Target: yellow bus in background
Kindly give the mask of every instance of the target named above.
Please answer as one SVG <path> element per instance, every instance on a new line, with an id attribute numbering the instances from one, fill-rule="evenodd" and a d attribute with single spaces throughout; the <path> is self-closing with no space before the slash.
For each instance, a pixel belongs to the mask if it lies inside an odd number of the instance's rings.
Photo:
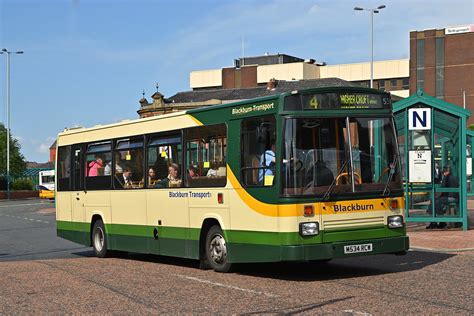
<path id="1" fill-rule="evenodd" d="M 55 170 L 45 170 L 43 171 L 39 171 L 39 181 L 38 183 L 39 197 L 45 199 L 54 199 L 55 195 Z"/>

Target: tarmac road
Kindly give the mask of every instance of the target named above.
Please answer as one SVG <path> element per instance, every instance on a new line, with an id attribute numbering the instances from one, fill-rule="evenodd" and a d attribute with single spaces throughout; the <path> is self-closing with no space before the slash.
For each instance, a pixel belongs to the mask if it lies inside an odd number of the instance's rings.
<path id="1" fill-rule="evenodd" d="M 389 255 L 334 260 L 326 264 L 292 263 L 242 265 L 236 273 L 221 274 L 208 270 L 199 270 L 197 262 L 190 260 L 134 254 L 123 254 L 116 258 L 100 259 L 94 257 L 91 248 L 83 247 L 56 237 L 53 204 L 36 200 L 0 202 L 0 314 L 35 313 L 206 313 L 243 314 L 266 313 L 306 313 L 311 314 L 328 313 L 344 315 L 417 313 L 474 314 L 474 290 L 472 279 L 474 268 L 474 252 L 453 254 L 410 251 L 408 255 L 400 257 Z"/>

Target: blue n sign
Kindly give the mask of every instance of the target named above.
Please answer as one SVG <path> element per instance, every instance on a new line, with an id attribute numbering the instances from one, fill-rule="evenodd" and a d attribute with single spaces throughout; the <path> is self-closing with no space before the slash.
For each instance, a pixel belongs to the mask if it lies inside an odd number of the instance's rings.
<path id="1" fill-rule="evenodd" d="M 431 128 L 431 108 L 414 108 L 408 110 L 409 131 L 410 130 L 430 130 Z"/>

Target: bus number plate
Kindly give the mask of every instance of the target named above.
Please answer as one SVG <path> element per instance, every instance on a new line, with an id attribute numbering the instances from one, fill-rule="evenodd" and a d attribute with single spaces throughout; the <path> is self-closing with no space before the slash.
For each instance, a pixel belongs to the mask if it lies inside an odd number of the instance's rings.
<path id="1" fill-rule="evenodd" d="M 371 252 L 373 248 L 372 245 L 373 244 L 361 244 L 357 245 L 352 245 L 344 246 L 344 254 L 362 253 L 367 252 Z"/>

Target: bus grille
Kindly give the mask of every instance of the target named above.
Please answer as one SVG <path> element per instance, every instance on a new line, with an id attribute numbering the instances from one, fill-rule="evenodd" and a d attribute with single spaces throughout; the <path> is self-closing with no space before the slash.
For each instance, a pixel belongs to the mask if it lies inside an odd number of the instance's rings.
<path id="1" fill-rule="evenodd" d="M 351 227 L 352 228 L 361 228 L 371 226 L 384 226 L 385 222 L 384 216 L 379 216 L 375 217 L 359 218 L 351 219 L 324 220 L 324 230 L 334 230 Z"/>

